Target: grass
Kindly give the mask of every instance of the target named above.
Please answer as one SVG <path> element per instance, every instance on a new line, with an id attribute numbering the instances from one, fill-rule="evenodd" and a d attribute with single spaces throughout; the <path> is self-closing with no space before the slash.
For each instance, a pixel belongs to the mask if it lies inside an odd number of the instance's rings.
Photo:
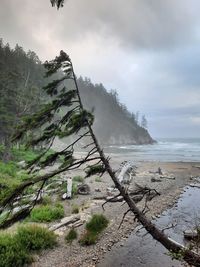
<path id="1" fill-rule="evenodd" d="M 78 195 L 77 194 L 77 185 L 74 181 L 72 184 L 72 196 Z"/>
<path id="2" fill-rule="evenodd" d="M 96 177 L 95 180 L 95 182 L 102 182 L 102 181 L 101 177 Z"/>
<path id="3" fill-rule="evenodd" d="M 29 219 L 29 221 L 36 222 L 51 222 L 60 219 L 64 217 L 64 210 L 63 206 L 59 203 L 54 206 L 48 204 L 46 205 L 42 205 L 34 208 L 31 213 Z"/>
<path id="4" fill-rule="evenodd" d="M 78 235 L 76 230 L 73 228 L 72 228 L 65 237 L 65 240 L 66 242 L 71 244 L 76 238 L 77 240 Z"/>
<path id="5" fill-rule="evenodd" d="M 98 236 L 97 234 L 96 236 L 96 234 L 92 232 L 86 231 L 81 237 L 79 241 L 80 244 L 84 246 L 87 246 L 95 244 L 97 240 Z"/>
<path id="6" fill-rule="evenodd" d="M 107 218 L 102 214 L 94 214 L 91 219 L 86 225 L 86 229 L 91 232 L 96 233 L 97 233 L 97 234 L 101 232 L 107 227 L 109 222 Z"/>
<path id="7" fill-rule="evenodd" d="M 78 214 L 79 212 L 79 207 L 76 205 L 72 205 L 72 214 Z"/>
<path id="8" fill-rule="evenodd" d="M 19 241 L 16 237 L 11 235 L 12 234 L 0 234 L 0 267 L 14 267 L 12 266 L 20 267 L 31 262 L 31 257 L 27 250 L 26 249 Z"/>
<path id="9" fill-rule="evenodd" d="M 98 238 L 100 233 L 107 227 L 109 222 L 107 218 L 104 215 L 100 214 L 94 214 L 91 219 L 86 225 L 86 229 L 85 233 L 84 233 L 79 241 L 81 245 L 90 245 L 95 244 Z"/>
<path id="10" fill-rule="evenodd" d="M 56 235 L 52 232 L 47 229 L 34 225 L 27 225 L 18 228 L 15 234 L 4 233 L 0 233 L 0 267 L 21 267 L 31 262 L 32 260 L 32 251 L 39 251 L 43 249 L 50 248 L 56 245 Z"/>
<path id="11" fill-rule="evenodd" d="M 81 184 L 84 180 L 84 178 L 82 176 L 78 175 L 76 176 L 74 176 L 73 179 L 74 182 L 81 182 Z"/>
<path id="12" fill-rule="evenodd" d="M 35 251 L 49 248 L 53 248 L 56 244 L 56 235 L 52 232 L 45 228 L 40 227 L 36 225 L 30 225 L 28 226 L 23 226 L 19 227 L 16 237 L 24 247 L 30 251 Z"/>

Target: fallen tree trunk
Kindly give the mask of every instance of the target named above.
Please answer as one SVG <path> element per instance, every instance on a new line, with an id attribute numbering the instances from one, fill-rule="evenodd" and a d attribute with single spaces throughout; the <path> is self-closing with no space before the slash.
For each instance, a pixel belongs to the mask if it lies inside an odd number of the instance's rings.
<path id="1" fill-rule="evenodd" d="M 109 161 L 105 155 L 103 151 L 99 145 L 98 141 L 88 120 L 87 122 L 87 126 L 89 130 L 92 139 L 100 156 L 101 160 L 104 165 L 106 170 L 110 176 L 114 183 L 116 188 L 117 188 L 129 207 L 130 211 L 132 211 L 135 216 L 135 217 L 143 226 L 150 235 L 156 240 L 162 244 L 165 248 L 174 253 L 179 253 L 180 251 L 183 255 L 183 259 L 188 263 L 195 266 L 200 267 L 200 255 L 193 251 L 188 249 L 169 238 L 166 234 L 155 226 L 145 215 L 136 205 L 136 204 L 129 195 L 127 191 L 125 189 L 120 183 L 114 172 L 111 167 Z M 78 86 L 72 63 L 71 63 L 74 80 L 80 104 L 80 106 L 84 111 L 83 107 L 79 92 Z"/>

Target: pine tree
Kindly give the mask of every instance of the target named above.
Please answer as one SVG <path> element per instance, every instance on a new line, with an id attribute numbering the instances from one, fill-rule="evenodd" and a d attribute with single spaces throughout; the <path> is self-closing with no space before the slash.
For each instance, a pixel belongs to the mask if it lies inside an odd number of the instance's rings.
<path id="1" fill-rule="evenodd" d="M 143 115 L 141 121 L 141 128 L 142 126 L 145 130 L 146 129 L 148 128 L 147 124 L 148 126 L 147 121 L 147 120 L 145 116 L 146 115 Z"/>
<path id="2" fill-rule="evenodd" d="M 27 180 L 17 187 L 0 202 L 1 206 L 0 213 L 12 206 L 18 196 L 24 192 L 29 187 L 38 184 L 38 188 L 37 197 L 48 180 L 61 172 L 77 168 L 86 163 L 93 162 L 87 169 L 87 177 L 97 173 L 100 174 L 107 172 L 111 178 L 119 192 L 118 196 L 121 195 L 128 205 L 128 209 L 124 216 L 129 212 L 133 213 L 135 217 L 151 235 L 155 239 L 165 246 L 166 248 L 174 253 L 180 253 L 185 261 L 196 266 L 200 266 L 200 256 L 193 251 L 189 250 L 166 236 L 163 231 L 159 229 L 145 216 L 145 212 L 140 210 L 129 194 L 125 187 L 120 184 L 115 174 L 110 165 L 109 160 L 105 155 L 98 142 L 92 128 L 92 124 L 94 119 L 93 115 L 84 109 L 82 103 L 76 78 L 71 60 L 67 54 L 61 51 L 59 56 L 53 60 L 44 64 L 47 70 L 47 75 L 51 75 L 61 69 L 63 73 L 61 78 L 52 81 L 44 88 L 49 95 L 53 97 L 50 103 L 45 104 L 41 110 L 32 116 L 25 119 L 23 125 L 20 126 L 16 134 L 15 139 L 21 138 L 27 131 L 29 132 L 36 128 L 44 127 L 43 133 L 29 140 L 29 145 L 34 145 L 42 142 L 48 144 L 47 148 L 41 155 L 31 162 L 31 166 L 38 164 L 42 166 L 46 166 L 56 161 L 61 155 L 64 159 L 63 163 L 53 172 L 42 175 L 34 176 Z M 42 158 L 50 147 L 56 136 L 62 138 L 74 135 L 74 140 L 70 145 L 66 145 L 61 151 L 52 153 L 44 159 Z M 74 157 L 74 147 L 81 139 L 90 137 L 90 141 L 85 147 L 90 148 L 83 159 Z M 6 226 L 23 217 L 27 216 L 36 203 L 37 198 L 27 210 L 23 210 L 7 220 Z M 60 112 L 63 107 L 68 107 L 68 111 L 56 121 L 54 118 L 55 114 Z M 68 80 L 74 83 L 62 84 Z M 12 209 L 9 215 L 12 216 Z"/>

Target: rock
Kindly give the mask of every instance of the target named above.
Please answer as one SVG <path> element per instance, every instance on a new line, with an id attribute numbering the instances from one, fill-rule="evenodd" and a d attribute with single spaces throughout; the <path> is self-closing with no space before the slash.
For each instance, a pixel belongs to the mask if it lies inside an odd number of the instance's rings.
<path id="1" fill-rule="evenodd" d="M 18 161 L 17 165 L 22 168 L 25 168 L 27 164 L 26 163 L 24 160 L 19 162 Z"/>
<path id="2" fill-rule="evenodd" d="M 193 229 L 189 230 L 191 229 L 183 231 L 184 235 L 184 238 L 189 239 L 193 239 L 198 237 L 198 233 L 197 230 Z"/>
<path id="3" fill-rule="evenodd" d="M 82 195 L 86 195 L 90 194 L 90 189 L 89 185 L 86 184 L 82 184 L 78 186 L 77 189 L 77 193 Z"/>
<path id="4" fill-rule="evenodd" d="M 100 192 L 102 191 L 98 188 L 95 188 L 95 192 Z"/>
<path id="5" fill-rule="evenodd" d="M 151 182 L 162 182 L 162 180 L 154 178 L 153 176 L 151 179 Z"/>

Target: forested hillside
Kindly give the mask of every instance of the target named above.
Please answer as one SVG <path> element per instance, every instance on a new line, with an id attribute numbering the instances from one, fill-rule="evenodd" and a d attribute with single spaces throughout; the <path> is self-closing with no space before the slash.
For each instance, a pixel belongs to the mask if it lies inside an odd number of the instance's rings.
<path id="1" fill-rule="evenodd" d="M 3 156 L 5 161 L 9 156 L 9 152 L 11 144 L 11 137 L 13 133 L 15 127 L 22 117 L 35 111 L 39 106 L 41 102 L 43 93 L 40 88 L 44 85 L 44 70 L 43 66 L 38 57 L 35 53 L 31 51 L 25 52 L 21 46 L 16 45 L 14 49 L 10 48 L 9 44 L 4 45 L 2 39 L 0 39 L 0 143 L 6 146 L 5 152 Z"/>
<path id="2" fill-rule="evenodd" d="M 131 113 L 127 110 L 126 106 L 120 103 L 118 97 L 117 92 L 113 90 L 109 93 L 102 84 L 93 84 L 89 79 L 80 77 L 78 81 L 82 98 L 84 104 L 89 110 L 94 112 L 95 118 L 94 126 L 95 132 L 102 144 L 144 144 L 153 143 L 154 141 L 149 134 L 147 130 L 143 127 L 141 127 L 142 123 L 138 117 L 138 114 Z"/>
<path id="3" fill-rule="evenodd" d="M 38 109 L 42 102 L 46 101 L 46 96 L 44 90 L 40 89 L 48 82 L 44 77 L 44 67 L 36 54 L 31 51 L 26 52 L 17 44 L 14 49 L 10 48 L 9 44 L 4 45 L 2 38 L 0 41 L 0 144 L 4 144 L 6 148 L 3 156 L 5 160 L 9 159 L 9 150 L 11 146 L 11 139 L 15 126 L 21 119 L 24 116 L 32 113 Z M 111 91 L 109 94 L 102 84 L 94 84 L 87 78 L 84 79 L 80 77 L 78 81 L 83 102 L 86 108 L 93 111 L 95 116 L 95 120 L 94 127 L 98 137 L 103 144 L 139 144 L 152 143 L 153 141 L 145 127 L 140 126 L 136 115 L 127 111 L 126 107 L 119 102 L 116 91 Z"/>

